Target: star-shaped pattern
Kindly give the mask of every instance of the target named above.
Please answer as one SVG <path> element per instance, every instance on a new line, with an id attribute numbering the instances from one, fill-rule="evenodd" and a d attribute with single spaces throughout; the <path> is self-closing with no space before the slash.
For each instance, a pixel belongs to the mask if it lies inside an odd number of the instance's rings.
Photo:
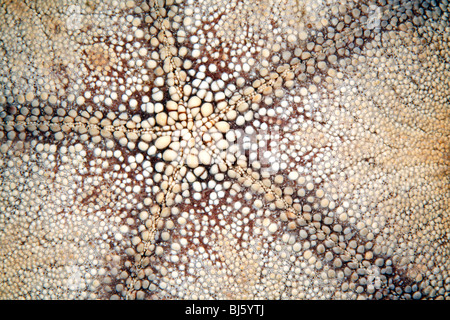
<path id="1" fill-rule="evenodd" d="M 449 298 L 449 156 L 450 151 L 448 5 L 424 1 L 290 1 L 152 0 L 148 1 L 58 1 L 0 1 L 0 13 L 4 21 L 0 33 L 0 152 L 0 258 L 1 298 L 172 299 L 346 299 Z"/>

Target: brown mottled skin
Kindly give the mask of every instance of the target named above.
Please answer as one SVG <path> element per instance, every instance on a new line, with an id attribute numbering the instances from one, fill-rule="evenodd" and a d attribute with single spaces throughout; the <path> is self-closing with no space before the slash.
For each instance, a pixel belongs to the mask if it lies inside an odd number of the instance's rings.
<path id="1" fill-rule="evenodd" d="M 354 1 L 322 0 L 86 1 L 1 1 L 0 6 L 0 298 L 7 299 L 448 299 L 450 295 L 449 254 L 450 172 L 450 82 L 449 9 L 447 1 Z"/>

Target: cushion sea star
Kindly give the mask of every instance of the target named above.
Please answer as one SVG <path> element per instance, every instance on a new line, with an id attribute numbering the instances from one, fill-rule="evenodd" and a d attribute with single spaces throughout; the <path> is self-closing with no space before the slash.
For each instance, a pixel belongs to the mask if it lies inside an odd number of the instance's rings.
<path id="1" fill-rule="evenodd" d="M 1 0 L 0 5 L 0 183 L 0 297 L 10 299 L 370 299 L 450 298 L 449 231 L 450 97 L 450 11 L 447 1 L 247 0 L 54 1 Z"/>

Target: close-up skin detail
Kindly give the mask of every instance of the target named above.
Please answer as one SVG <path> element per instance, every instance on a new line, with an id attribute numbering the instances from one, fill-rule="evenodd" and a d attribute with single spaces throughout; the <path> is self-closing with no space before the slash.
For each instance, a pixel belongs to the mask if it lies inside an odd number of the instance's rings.
<path id="1" fill-rule="evenodd" d="M 196 299 L 345 300 L 450 299 L 450 3 L 446 0 L 91 0 L 0 0 L 0 299 Z"/>

